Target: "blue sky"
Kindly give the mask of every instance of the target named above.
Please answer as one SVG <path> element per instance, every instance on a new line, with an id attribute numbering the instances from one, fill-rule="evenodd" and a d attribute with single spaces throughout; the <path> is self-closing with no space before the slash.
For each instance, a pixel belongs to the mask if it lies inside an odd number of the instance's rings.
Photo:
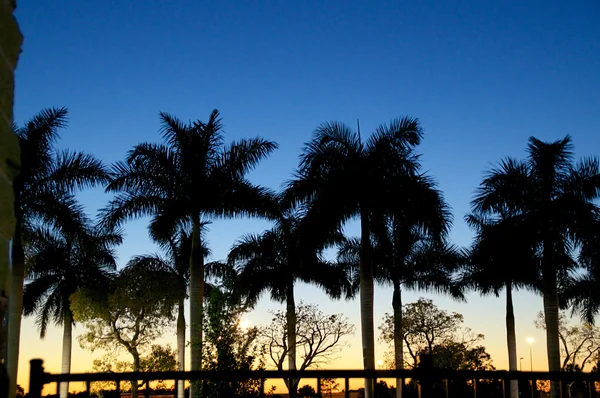
<path id="1" fill-rule="evenodd" d="M 109 162 L 120 160 L 136 142 L 159 140 L 158 111 L 170 112 L 184 120 L 205 119 L 213 108 L 220 108 L 229 140 L 259 135 L 278 142 L 281 147 L 250 176 L 256 182 L 276 189 L 291 175 L 302 147 L 318 123 L 335 119 L 354 126 L 358 117 L 364 134 L 397 116 L 409 115 L 420 118 L 426 135 L 420 148 L 424 167 L 436 178 L 456 216 L 452 237 L 457 244 L 468 245 L 472 235 L 462 221 L 473 192 L 485 170 L 505 155 L 523 157 L 529 135 L 552 141 L 571 133 L 578 157 L 598 154 L 600 143 L 600 4 L 595 1 L 506 1 L 502 2 L 434 1 L 330 1 L 326 2 L 260 1 L 210 2 L 188 1 L 53 1 L 20 1 L 16 14 L 25 38 L 16 76 L 15 119 L 18 124 L 46 106 L 67 106 L 70 111 L 70 126 L 62 132 L 61 146 L 89 152 Z M 464 314 L 469 327 L 488 336 L 486 341 L 498 366 L 505 364 L 503 300 L 473 298 L 467 306 L 436 297 L 441 306 Z M 234 240 L 243 233 L 262 230 L 269 224 L 253 220 L 215 221 L 208 236 L 215 258 L 223 258 Z M 132 255 L 156 250 L 147 238 L 144 219 L 127 225 L 127 238 L 119 252 L 122 265 Z M 541 299 L 524 292 L 516 314 L 521 333 L 535 334 L 532 317 L 541 309 Z M 93 213 L 110 198 L 98 189 L 83 193 L 80 198 Z M 323 302 L 323 307 L 336 312 L 343 308 L 358 325 L 358 302 L 331 305 Z M 391 301 L 388 289 L 377 290 L 376 314 L 384 314 Z M 312 302 L 320 293 L 302 286 L 298 292 Z M 353 347 L 360 354 L 358 332 Z M 419 297 L 407 293 L 405 302 Z M 350 225 L 349 233 L 359 233 Z M 540 364 L 543 354 L 540 340 Z"/>

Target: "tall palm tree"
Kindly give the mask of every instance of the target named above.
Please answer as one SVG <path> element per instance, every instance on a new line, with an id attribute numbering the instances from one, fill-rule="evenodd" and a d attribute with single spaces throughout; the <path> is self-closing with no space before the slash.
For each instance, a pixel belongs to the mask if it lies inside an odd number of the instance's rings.
<path id="1" fill-rule="evenodd" d="M 410 180 L 419 168 L 418 158 L 414 153 L 414 148 L 421 141 L 422 131 L 417 119 L 405 117 L 401 119 L 395 119 L 388 125 L 381 125 L 364 143 L 358 132 L 341 123 L 334 122 L 321 124 L 316 130 L 311 141 L 306 144 L 300 159 L 300 164 L 295 180 L 289 183 L 290 196 L 296 202 L 309 202 L 311 208 L 307 213 L 307 222 L 319 223 L 320 229 L 310 237 L 316 240 L 323 239 L 322 235 L 338 229 L 347 221 L 358 216 L 360 220 L 361 234 L 360 264 L 359 268 L 360 284 L 361 330 L 364 357 L 363 361 L 365 370 L 375 370 L 373 311 L 374 284 L 371 239 L 371 215 L 375 210 L 394 207 L 396 203 L 406 203 L 405 200 L 391 200 L 410 197 L 411 193 L 406 187 L 406 180 Z M 373 398 L 373 380 L 365 379 L 365 397 Z"/>
<path id="2" fill-rule="evenodd" d="M 453 279 L 453 273 L 463 259 L 457 249 L 447 243 L 446 238 L 451 222 L 451 215 L 440 193 L 436 190 L 432 180 L 424 175 L 414 176 L 412 192 L 420 197 L 419 201 L 410 201 L 401 207 L 403 211 L 375 213 L 372 219 L 373 259 L 375 280 L 382 284 L 390 284 L 393 288 L 392 302 L 394 325 L 394 349 L 396 369 L 404 369 L 402 319 L 402 303 L 401 294 L 403 289 L 416 290 L 428 290 L 447 293 L 458 299 L 463 299 L 462 292 Z M 356 266 L 359 262 L 359 240 L 351 239 L 342 245 L 338 254 L 338 262 Z M 402 379 L 397 379 L 396 394 L 398 398 L 402 397 Z"/>
<path id="3" fill-rule="evenodd" d="M 70 373 L 71 357 L 73 315 L 70 308 L 70 297 L 77 291 L 93 285 L 103 284 L 108 281 L 107 273 L 116 269 L 116 264 L 112 247 L 121 242 L 121 236 L 117 233 L 105 233 L 87 228 L 82 231 L 64 233 L 45 227 L 39 227 L 25 235 L 29 243 L 26 252 L 26 264 L 29 269 L 23 297 L 23 310 L 25 316 L 37 314 L 37 322 L 40 333 L 40 338 L 44 338 L 49 322 L 54 321 L 55 325 L 63 325 L 62 373 Z M 68 394 L 68 383 L 61 383 L 60 398 L 66 398 Z"/>
<path id="4" fill-rule="evenodd" d="M 465 288 L 479 291 L 482 295 L 493 294 L 498 297 L 501 290 L 505 289 L 506 299 L 506 330 L 509 365 L 509 370 L 517 371 L 517 355 L 515 321 L 513 299 L 513 290 L 524 288 L 539 290 L 538 258 L 536 254 L 536 242 L 530 238 L 535 235 L 530 233 L 524 227 L 515 223 L 516 219 L 510 218 L 494 220 L 479 217 L 470 213 L 466 218 L 467 223 L 475 230 L 476 234 L 473 244 L 466 254 L 467 259 L 461 271 L 461 283 Z M 518 398 L 518 381 L 514 380 L 511 383 L 511 398 Z"/>
<path id="5" fill-rule="evenodd" d="M 553 142 L 544 142 L 533 137 L 529 139 L 527 160 L 523 162 L 510 159 L 505 161 L 499 169 L 494 169 L 484 178 L 472 203 L 475 214 L 486 216 L 504 216 L 516 219 L 521 226 L 533 234 L 541 260 L 542 290 L 547 339 L 548 365 L 550 371 L 560 371 L 560 356 L 558 326 L 558 278 L 564 276 L 573 262 L 569 260 L 577 250 L 583 249 L 594 240 L 598 220 L 599 208 L 594 202 L 600 195 L 600 176 L 597 158 L 585 159 L 574 165 L 571 138 L 567 137 Z M 559 391 L 559 383 L 552 383 L 552 396 L 557 398 Z M 515 165 L 510 167 L 511 173 L 507 173 L 504 164 Z"/>
<path id="6" fill-rule="evenodd" d="M 16 226 L 12 249 L 12 278 L 9 302 L 7 358 L 7 368 L 10 380 L 9 396 L 14 396 L 16 390 L 21 320 L 23 301 L 23 286 L 25 274 L 25 262 L 24 249 L 28 243 L 23 236 L 41 222 L 67 233 L 81 229 L 85 219 L 82 209 L 75 200 L 74 194 L 77 190 L 108 182 L 108 172 L 100 161 L 89 155 L 78 152 L 58 151 L 55 147 L 59 130 L 67 125 L 67 108 L 49 108 L 41 111 L 21 127 L 15 127 L 15 132 L 19 140 L 21 155 L 21 171 L 14 181 Z"/>
<path id="7" fill-rule="evenodd" d="M 150 230 L 174 233 L 183 226 L 191 227 L 192 233 L 192 244 L 189 258 L 190 278 L 190 328 L 193 341 L 191 348 L 191 370 L 201 370 L 202 316 L 204 289 L 204 256 L 202 251 L 201 224 L 213 217 L 238 217 L 243 215 L 260 216 L 268 212 L 264 198 L 267 190 L 250 183 L 244 176 L 277 147 L 275 143 L 261 138 L 243 139 L 225 146 L 221 120 L 218 110 L 213 110 L 207 122 L 197 121 L 187 124 L 166 113 L 160 114 L 164 144 L 141 143 L 135 146 L 129 153 L 125 161 L 114 164 L 112 180 L 106 190 L 118 193 L 105 210 L 104 219 L 107 224 L 117 224 L 132 217 L 151 216 Z"/>
<path id="8" fill-rule="evenodd" d="M 341 235 L 335 231 L 317 246 L 306 245 L 306 238 L 310 232 L 311 227 L 303 224 L 303 218 L 296 210 L 282 210 L 273 227 L 259 235 L 245 235 L 233 246 L 227 260 L 235 269 L 241 285 L 240 292 L 251 303 L 255 303 L 264 291 L 269 291 L 273 300 L 286 303 L 288 359 L 288 370 L 296 370 L 296 307 L 294 291 L 295 284 L 300 281 L 322 287 L 330 297 L 340 298 L 344 293 L 348 299 L 353 292 L 345 270 L 325 260 L 322 255 L 322 250 L 339 241 Z M 284 379 L 291 398 L 295 395 L 300 379 Z"/>

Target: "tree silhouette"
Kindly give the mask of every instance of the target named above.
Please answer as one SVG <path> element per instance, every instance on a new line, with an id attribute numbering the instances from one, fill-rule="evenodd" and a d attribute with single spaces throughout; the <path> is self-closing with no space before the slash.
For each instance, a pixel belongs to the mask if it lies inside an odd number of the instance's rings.
<path id="1" fill-rule="evenodd" d="M 25 238 L 25 234 L 42 224 L 65 233 L 81 230 L 86 218 L 80 205 L 76 202 L 74 194 L 77 190 L 108 182 L 108 173 L 103 164 L 92 156 L 80 152 L 58 151 L 55 147 L 59 130 L 67 125 L 67 108 L 49 108 L 39 112 L 21 127 L 15 127 L 15 132 L 19 140 L 21 165 L 20 170 L 14 181 L 16 227 L 12 248 L 12 273 L 11 298 L 9 302 L 8 340 L 6 364 L 10 381 L 9 397 L 15 395 L 19 352 L 20 330 L 23 301 L 23 286 L 25 274 L 25 251 L 28 243 Z"/>
<path id="2" fill-rule="evenodd" d="M 202 247 L 201 226 L 212 217 L 238 217 L 243 215 L 258 216 L 265 215 L 269 210 L 264 199 L 267 190 L 252 184 L 244 176 L 277 147 L 276 143 L 259 138 L 240 140 L 225 146 L 220 113 L 214 109 L 207 122 L 196 121 L 186 125 L 170 114 L 160 113 L 162 135 L 165 143 L 161 145 L 145 143 L 139 144 L 130 151 L 125 161 L 116 163 L 113 168 L 113 178 L 106 191 L 118 193 L 104 211 L 104 220 L 109 224 L 117 224 L 128 218 L 151 215 L 150 231 L 153 236 L 173 235 L 183 226 L 191 226 L 192 245 L 190 255 L 190 330 L 194 343 L 191 347 L 191 370 L 201 370 L 202 323 L 205 265 Z"/>
<path id="3" fill-rule="evenodd" d="M 594 202 L 600 195 L 600 178 L 597 158 L 587 158 L 574 165 L 571 138 L 567 137 L 553 142 L 544 142 L 533 137 L 529 139 L 527 160 L 522 162 L 512 159 L 503 160 L 499 169 L 491 170 L 480 185 L 472 204 L 475 213 L 483 216 L 508 217 L 533 234 L 541 261 L 542 291 L 545 318 L 549 371 L 560 371 L 560 358 L 558 324 L 558 280 L 566 278 L 568 272 L 576 263 L 572 258 L 578 249 L 587 254 L 587 248 L 594 243 L 597 235 L 599 208 Z M 551 391 L 553 398 L 558 396 L 560 385 L 553 381 Z"/>
<path id="4" fill-rule="evenodd" d="M 391 209 L 404 203 L 411 193 L 406 187 L 406 183 L 419 169 L 418 158 L 412 149 L 419 144 L 422 133 L 418 120 L 406 117 L 401 119 L 395 119 L 388 125 L 382 125 L 364 143 L 359 133 L 340 123 L 334 122 L 321 124 L 315 131 L 312 140 L 305 144 L 296 178 L 290 182 L 288 198 L 295 202 L 309 202 L 310 208 L 306 216 L 308 222 L 321 226 L 310 238 L 319 241 L 327 234 L 337 230 L 349 219 L 359 216 L 361 228 L 361 242 L 359 271 L 360 283 L 361 329 L 365 370 L 375 370 L 373 312 L 373 295 L 374 283 L 371 240 L 371 216 L 374 211 L 380 209 Z M 373 398 L 373 380 L 365 379 L 366 398 Z"/>

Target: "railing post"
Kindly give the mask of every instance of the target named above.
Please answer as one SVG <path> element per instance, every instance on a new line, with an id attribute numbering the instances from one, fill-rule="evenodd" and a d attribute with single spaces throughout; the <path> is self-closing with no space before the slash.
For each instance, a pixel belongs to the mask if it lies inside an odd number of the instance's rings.
<path id="1" fill-rule="evenodd" d="M 29 395 L 30 398 L 41 398 L 42 391 L 44 384 L 44 373 L 43 360 L 39 359 L 34 359 L 30 361 L 30 372 Z"/>
<path id="2" fill-rule="evenodd" d="M 420 354 L 419 359 L 418 368 L 421 373 L 421 377 L 419 381 L 418 388 L 418 398 L 433 398 L 433 379 L 431 376 L 433 369 L 433 364 L 431 356 L 427 354 Z"/>
<path id="3" fill-rule="evenodd" d="M 449 381 L 447 377 L 446 379 L 444 379 L 445 394 L 445 398 L 449 398 Z"/>
<path id="4" fill-rule="evenodd" d="M 347 376 L 345 379 L 345 392 L 344 397 L 346 398 L 350 398 L 350 394 L 349 379 Z"/>
<path id="5" fill-rule="evenodd" d="M 264 391 L 265 383 L 265 378 L 263 377 L 261 377 L 260 382 L 260 398 L 265 397 L 265 389 Z M 194 397 L 189 397 L 192 398 Z"/>

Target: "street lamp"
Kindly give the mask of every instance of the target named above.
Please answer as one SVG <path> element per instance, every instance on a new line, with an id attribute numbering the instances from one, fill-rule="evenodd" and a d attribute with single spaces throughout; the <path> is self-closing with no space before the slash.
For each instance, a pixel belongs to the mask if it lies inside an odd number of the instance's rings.
<path id="1" fill-rule="evenodd" d="M 531 337 L 528 337 L 526 340 L 529 345 L 530 349 L 529 351 L 530 353 L 530 371 L 532 371 L 532 344 L 533 344 L 535 340 Z"/>
<path id="2" fill-rule="evenodd" d="M 519 370 L 522 371 L 522 363 L 523 357 L 520 357 L 519 360 Z"/>

